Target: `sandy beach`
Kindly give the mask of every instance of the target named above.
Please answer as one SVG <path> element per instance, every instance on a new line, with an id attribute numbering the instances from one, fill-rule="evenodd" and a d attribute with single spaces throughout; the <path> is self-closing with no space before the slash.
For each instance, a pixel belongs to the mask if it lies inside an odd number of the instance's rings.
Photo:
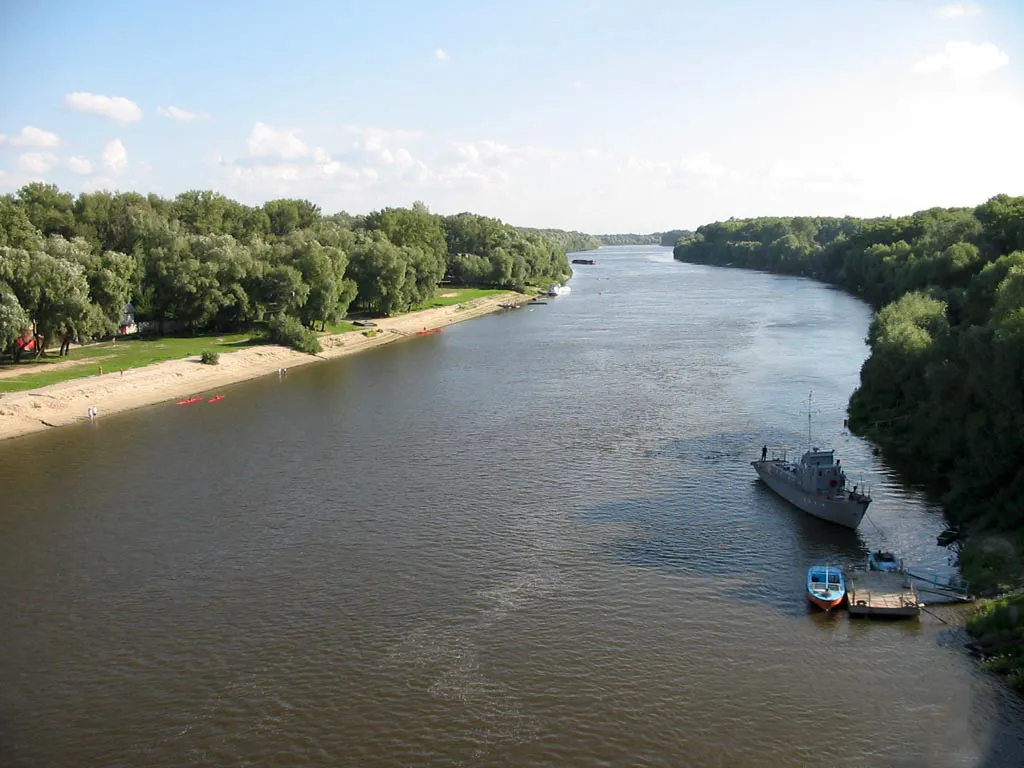
<path id="1" fill-rule="evenodd" d="M 376 320 L 378 333 L 370 338 L 359 331 L 321 337 L 322 354 L 308 355 L 282 346 L 263 345 L 220 355 L 219 365 L 202 365 L 197 357 L 168 361 L 128 371 L 89 376 L 36 389 L 0 395 L 0 440 L 85 421 L 89 407 L 98 408 L 98 418 L 166 401 L 178 400 L 200 393 L 210 393 L 217 388 L 322 360 L 333 359 L 415 336 L 418 331 L 439 328 L 496 311 L 502 303 L 524 303 L 529 297 L 510 292 L 474 300 L 458 305 L 428 309 L 395 317 Z"/>

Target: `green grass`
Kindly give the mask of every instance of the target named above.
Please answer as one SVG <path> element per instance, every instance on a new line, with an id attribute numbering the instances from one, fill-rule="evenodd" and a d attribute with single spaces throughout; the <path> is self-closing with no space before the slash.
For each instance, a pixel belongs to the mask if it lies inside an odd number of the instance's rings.
<path id="1" fill-rule="evenodd" d="M 1012 592 L 1024 587 L 1024 535 L 977 533 L 968 538 L 960 553 L 961 571 L 964 578 L 971 586 L 975 595 L 992 596 Z"/>
<path id="2" fill-rule="evenodd" d="M 163 361 L 201 355 L 202 351 L 229 352 L 262 343 L 257 339 L 251 339 L 249 334 L 230 334 L 189 337 L 164 337 L 152 339 L 139 339 L 100 343 L 72 349 L 68 356 L 59 357 L 53 352 L 42 358 L 24 361 L 16 367 L 32 371 L 13 377 L 0 379 L 0 393 L 29 390 L 65 381 L 97 375 L 101 366 L 105 374 L 142 367 Z M 434 298 L 415 307 L 411 311 L 465 304 L 476 299 L 509 293 L 503 289 L 462 288 L 444 287 L 437 290 Z M 325 333 L 337 334 L 364 329 L 348 321 L 328 325 Z M 81 363 L 52 369 L 53 364 L 68 361 Z M 9 370 L 14 366 L 0 363 L 0 372 Z"/>
<path id="3" fill-rule="evenodd" d="M 74 379 L 97 375 L 101 366 L 104 374 L 146 366 L 154 363 L 200 355 L 204 351 L 231 352 L 260 343 L 250 338 L 250 334 L 228 334 L 224 335 L 125 340 L 95 344 L 73 349 L 64 357 L 57 357 L 53 351 L 47 357 L 23 362 L 16 367 L 21 369 L 30 368 L 34 371 L 10 378 L 0 379 L 0 393 L 27 390 Z M 80 362 L 80 365 L 52 368 L 55 362 Z M 0 371 L 10 370 L 12 365 L 2 365 Z"/>
<path id="4" fill-rule="evenodd" d="M 972 637 L 978 650 L 985 658 L 985 666 L 992 671 L 1004 676 L 1010 684 L 1024 692 L 1024 595 L 1018 594 L 995 600 L 983 601 L 967 623 L 967 630 Z"/>
<path id="5" fill-rule="evenodd" d="M 345 321 L 338 323 L 328 323 L 323 334 L 339 334 L 359 330 L 360 326 L 356 326 L 352 322 Z"/>
<path id="6" fill-rule="evenodd" d="M 455 288 L 440 288 L 436 293 L 434 298 L 414 307 L 412 311 L 455 305 L 481 298 L 503 294 L 510 291 L 503 289 Z M 455 294 L 450 296 L 444 294 Z"/>

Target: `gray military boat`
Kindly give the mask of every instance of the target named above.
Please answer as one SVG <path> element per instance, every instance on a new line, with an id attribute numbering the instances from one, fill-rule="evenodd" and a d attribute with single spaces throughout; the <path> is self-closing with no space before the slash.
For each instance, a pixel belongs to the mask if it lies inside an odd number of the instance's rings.
<path id="1" fill-rule="evenodd" d="M 766 445 L 759 460 L 750 463 L 765 484 L 780 496 L 807 513 L 824 520 L 855 530 L 860 524 L 872 499 L 867 490 L 859 490 L 857 486 L 852 490 L 847 487 L 847 478 L 832 450 L 821 450 L 814 446 L 805 451 L 798 462 L 787 460 L 787 451 L 776 449 L 770 457 Z M 810 438 L 810 398 L 808 398 L 808 444 L 813 445 Z"/>

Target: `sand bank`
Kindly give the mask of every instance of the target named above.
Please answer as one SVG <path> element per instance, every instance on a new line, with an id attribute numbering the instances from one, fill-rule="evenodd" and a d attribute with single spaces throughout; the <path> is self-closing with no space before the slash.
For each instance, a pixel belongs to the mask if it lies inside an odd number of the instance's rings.
<path id="1" fill-rule="evenodd" d="M 129 370 L 81 378 L 31 390 L 0 395 L 0 440 L 85 421 L 89 407 L 97 408 L 100 417 L 166 401 L 176 400 L 268 374 L 276 374 L 280 368 L 293 368 L 321 360 L 336 358 L 415 336 L 419 330 L 439 328 L 498 310 L 501 303 L 526 301 L 527 297 L 512 292 L 478 299 L 458 305 L 424 310 L 396 317 L 377 320 L 377 334 L 369 338 L 360 331 L 321 337 L 323 352 L 318 355 L 309 355 L 276 345 L 263 345 L 220 355 L 219 365 L 201 365 L 197 356 Z"/>

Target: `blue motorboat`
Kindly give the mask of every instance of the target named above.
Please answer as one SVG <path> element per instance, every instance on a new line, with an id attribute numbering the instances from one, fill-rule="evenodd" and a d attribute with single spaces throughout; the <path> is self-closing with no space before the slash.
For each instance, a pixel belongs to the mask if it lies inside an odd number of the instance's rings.
<path id="1" fill-rule="evenodd" d="M 904 569 L 902 561 L 894 553 L 880 550 L 869 552 L 868 561 L 869 570 L 893 573 L 902 573 Z"/>
<path id="2" fill-rule="evenodd" d="M 841 605 L 846 597 L 846 587 L 844 575 L 840 568 L 827 565 L 815 565 L 808 568 L 807 579 L 807 596 L 809 601 L 816 606 L 827 612 Z"/>

